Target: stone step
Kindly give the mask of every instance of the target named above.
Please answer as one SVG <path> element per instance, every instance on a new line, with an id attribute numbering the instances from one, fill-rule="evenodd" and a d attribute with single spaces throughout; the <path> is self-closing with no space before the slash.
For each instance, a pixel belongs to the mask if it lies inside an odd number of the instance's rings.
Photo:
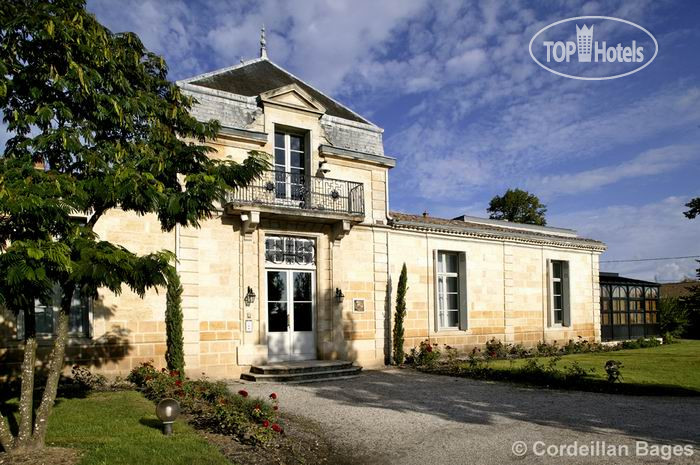
<path id="1" fill-rule="evenodd" d="M 320 371 L 313 371 L 269 374 L 253 373 L 244 373 L 240 375 L 242 380 L 258 382 L 271 382 L 301 383 L 335 379 L 345 379 L 354 377 L 360 374 L 362 367 L 352 365 L 348 368 L 332 368 Z"/>
<path id="2" fill-rule="evenodd" d="M 310 361 L 290 362 L 257 366 L 251 366 L 250 373 L 258 374 L 284 374 L 305 373 L 320 372 L 324 371 L 350 368 L 354 365 L 349 361 L 325 361 L 314 360 Z"/>

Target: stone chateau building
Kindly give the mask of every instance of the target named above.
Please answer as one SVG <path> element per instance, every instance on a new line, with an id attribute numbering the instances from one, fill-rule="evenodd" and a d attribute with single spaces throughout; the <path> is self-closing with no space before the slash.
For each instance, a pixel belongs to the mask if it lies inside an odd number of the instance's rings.
<path id="1" fill-rule="evenodd" d="M 241 161 L 251 149 L 265 151 L 274 158 L 274 169 L 248 187 L 232 193 L 218 216 L 196 229 L 179 228 L 164 234 L 155 218 L 114 212 L 98 222 L 98 235 L 140 253 L 168 248 L 176 253 L 183 286 L 184 334 L 187 372 L 227 378 L 249 371 L 250 365 L 297 360 L 352 360 L 365 367 L 381 366 L 388 360 L 396 284 L 404 262 L 408 270 L 407 314 L 405 324 L 406 350 L 424 340 L 469 349 L 494 337 L 503 341 L 531 345 L 539 341 L 564 341 L 578 336 L 600 341 L 599 255 L 606 249 L 603 243 L 579 237 L 573 230 L 525 225 L 464 216 L 452 220 L 389 211 L 389 173 L 398 161 L 384 153 L 381 128 L 270 61 L 262 44 L 260 58 L 180 81 L 182 90 L 198 99 L 193 115 L 204 121 L 214 118 L 222 122 L 220 137 L 211 143 L 218 157 Z M 75 301 L 68 355 L 70 363 L 84 363 L 107 375 L 124 375 L 141 362 L 151 360 L 162 366 L 165 349 L 165 291 L 149 293 L 144 300 L 127 292 L 118 297 L 104 290 L 95 301 Z M 18 362 L 22 323 L 5 314 L 0 359 L 5 371 Z M 55 309 L 50 306 L 37 309 L 37 326 L 47 347 L 54 327 Z"/>

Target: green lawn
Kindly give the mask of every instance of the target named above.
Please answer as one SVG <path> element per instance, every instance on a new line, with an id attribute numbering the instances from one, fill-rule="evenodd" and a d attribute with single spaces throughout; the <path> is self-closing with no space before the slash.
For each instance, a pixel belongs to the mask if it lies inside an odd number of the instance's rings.
<path id="1" fill-rule="evenodd" d="M 683 340 L 678 343 L 643 349 L 635 349 L 601 353 L 576 354 L 563 356 L 558 363 L 558 368 L 576 361 L 586 369 L 595 368 L 594 378 L 606 379 L 606 374 L 604 368 L 605 362 L 612 359 L 622 361 L 624 366 L 622 369 L 623 383 L 653 386 L 677 387 L 697 391 L 700 395 L 700 340 Z M 490 362 L 490 366 L 495 369 L 506 369 L 511 366 L 511 362 L 504 360 Z M 513 362 L 517 366 L 526 362 L 521 359 Z"/>
<path id="2" fill-rule="evenodd" d="M 165 437 L 159 429 L 160 422 L 156 419 L 154 404 L 144 398 L 140 393 L 133 391 L 121 391 L 119 392 L 98 392 L 90 394 L 87 398 L 59 399 L 49 423 L 47 445 L 76 448 L 83 450 L 81 465 L 114 465 L 151 464 L 155 465 L 194 464 L 207 464 L 224 465 L 229 463 L 216 448 L 195 433 L 192 428 L 182 421 L 175 421 L 173 437 Z"/>

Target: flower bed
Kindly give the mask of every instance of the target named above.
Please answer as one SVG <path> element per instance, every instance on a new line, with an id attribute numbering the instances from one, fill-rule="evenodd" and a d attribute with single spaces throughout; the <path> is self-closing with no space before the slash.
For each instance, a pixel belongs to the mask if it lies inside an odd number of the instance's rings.
<path id="1" fill-rule="evenodd" d="M 651 339 L 624 342 L 611 346 L 588 342 L 582 339 L 562 345 L 541 343 L 529 350 L 517 345 L 504 344 L 492 338 L 481 351 L 478 347 L 467 353 L 461 353 L 449 346 L 442 346 L 425 341 L 411 351 L 407 361 L 416 369 L 428 373 L 495 381 L 505 381 L 565 389 L 573 389 L 620 394 L 697 396 L 699 391 L 685 386 L 668 384 L 663 376 L 646 374 L 649 368 L 640 373 L 640 359 L 653 355 L 656 351 L 674 348 L 666 344 L 662 348 L 657 340 Z M 628 382 L 623 375 L 629 364 L 635 372 L 636 381 Z M 613 350 L 615 359 L 611 359 Z"/>
<path id="2" fill-rule="evenodd" d="M 146 362 L 131 371 L 127 379 L 138 387 L 148 399 L 157 402 L 164 398 L 170 397 L 179 401 L 182 411 L 192 416 L 192 424 L 196 426 L 213 432 L 232 436 L 243 442 L 256 443 L 266 443 L 276 434 L 282 434 L 284 431 L 279 421 L 279 401 L 276 393 L 271 393 L 268 399 L 252 398 L 244 388 L 233 394 L 223 382 L 213 382 L 205 379 L 191 380 L 176 371 L 156 370 L 150 362 Z"/>
<path id="3" fill-rule="evenodd" d="M 533 347 L 527 348 L 520 344 L 504 343 L 494 337 L 485 343 L 483 350 L 476 346 L 468 353 L 461 353 L 447 344 L 442 348 L 437 344 L 426 340 L 421 342 L 418 347 L 412 349 L 405 362 L 417 367 L 431 365 L 441 361 L 453 361 L 457 360 L 466 361 L 473 359 L 485 360 L 514 359 L 537 357 L 549 357 L 583 353 L 611 352 L 626 349 L 634 349 L 654 347 L 661 345 L 657 338 L 641 339 L 630 341 L 625 341 L 614 344 L 604 344 L 588 341 L 579 336 L 577 340 L 570 339 L 565 345 L 559 345 L 556 340 L 551 343 L 539 342 Z"/>

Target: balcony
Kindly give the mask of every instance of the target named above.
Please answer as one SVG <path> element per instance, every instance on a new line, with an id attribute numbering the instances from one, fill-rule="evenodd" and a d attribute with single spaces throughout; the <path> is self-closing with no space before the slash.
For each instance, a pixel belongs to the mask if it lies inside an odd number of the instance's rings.
<path id="1" fill-rule="evenodd" d="M 270 170 L 244 188 L 240 188 L 228 194 L 227 205 L 235 210 L 255 210 L 264 212 L 316 218 L 346 219 L 356 221 L 362 221 L 364 214 L 364 192 L 362 183 L 306 175 L 301 172 L 290 172 Z"/>

